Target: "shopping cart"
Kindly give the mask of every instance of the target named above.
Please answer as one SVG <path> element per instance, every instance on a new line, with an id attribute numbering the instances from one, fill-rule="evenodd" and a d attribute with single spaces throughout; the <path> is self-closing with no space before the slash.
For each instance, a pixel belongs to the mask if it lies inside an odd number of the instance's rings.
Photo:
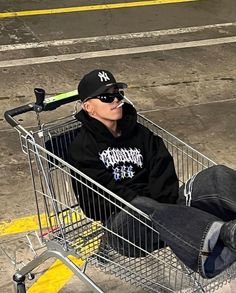
<path id="1" fill-rule="evenodd" d="M 107 273 L 112 274 L 131 284 L 149 292 L 212 292 L 225 284 L 235 277 L 236 273 L 235 265 L 215 278 L 210 280 L 204 279 L 198 274 L 188 269 L 175 255 L 167 245 L 160 240 L 158 232 L 154 229 L 148 216 L 106 188 L 76 169 L 68 163 L 68 148 L 74 137 L 80 133 L 81 124 L 72 115 L 44 124 L 40 123 L 37 127 L 30 129 L 24 127 L 13 117 L 28 112 L 35 112 L 38 118 L 40 112 L 53 110 L 60 106 L 77 100 L 78 96 L 76 91 L 46 98 L 44 90 L 35 88 L 36 103 L 31 103 L 5 112 L 5 120 L 19 132 L 22 150 L 28 158 L 37 210 L 39 225 L 39 235 L 45 246 L 45 250 L 31 261 L 16 272 L 13 277 L 17 293 L 26 293 L 25 277 L 41 264 L 51 257 L 59 259 L 79 277 L 93 292 L 104 292 L 87 274 L 87 266 L 92 265 Z M 150 129 L 153 133 L 162 137 L 169 151 L 174 158 L 176 171 L 181 185 L 192 175 L 215 164 L 214 162 L 165 130 L 138 113 L 138 122 Z M 115 228 L 92 218 L 95 202 L 100 204 L 100 214 L 109 213 L 104 208 L 104 203 L 108 204 L 111 212 L 123 210 L 129 225 L 142 226 L 142 236 L 135 232 L 131 235 L 123 235 L 122 232 L 117 233 Z M 82 207 L 86 196 L 90 196 L 90 213 L 84 214 Z M 158 239 L 159 248 L 154 251 L 150 245 L 153 239 Z M 82 265 L 78 266 L 72 257 L 82 260 Z M 75 189 L 79 196 L 75 197 Z"/>

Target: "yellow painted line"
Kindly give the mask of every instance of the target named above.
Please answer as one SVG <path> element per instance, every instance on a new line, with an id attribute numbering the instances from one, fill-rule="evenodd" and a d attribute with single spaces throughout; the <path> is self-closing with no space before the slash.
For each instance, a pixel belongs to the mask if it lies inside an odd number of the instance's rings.
<path id="1" fill-rule="evenodd" d="M 27 293 L 58 293 L 65 285 L 71 278 L 74 274 L 70 269 L 59 260 L 56 260 L 45 273 L 40 276 L 38 280 L 27 290 Z M 31 231 L 39 229 L 38 222 L 38 216 L 36 215 L 15 219 L 10 221 L 0 222 L 0 237 L 6 235 Z M 85 246 L 79 241 L 74 243 L 74 247 L 78 249 L 80 248 L 84 256 L 88 256 L 98 249 L 100 243 L 100 239 L 97 235 L 96 237 L 87 242 Z M 65 223 L 70 223 L 76 221 L 83 216 L 82 212 L 74 211 L 73 210 L 69 211 L 68 210 L 59 214 L 59 218 L 63 218 Z M 77 258 L 73 256 L 69 256 L 69 258 L 73 263 L 79 267 L 83 266 L 84 262 L 81 258 Z M 91 226 L 90 230 L 84 232 L 84 236 L 85 236 L 98 228 L 95 221 Z M 46 215 L 42 214 L 40 215 L 42 227 L 47 227 Z M 51 217 L 53 223 L 55 222 L 53 217 Z"/>
<path id="2" fill-rule="evenodd" d="M 59 292 L 60 289 L 64 287 L 64 286 L 70 279 L 74 274 L 73 272 L 60 261 L 56 260 L 46 272 L 27 290 L 27 293 L 55 293 Z M 78 259 L 74 257 L 69 257 L 74 263 L 75 264 L 80 267 L 82 266 L 84 262 L 80 259 Z"/>
<path id="3" fill-rule="evenodd" d="M 5 221 L 0 223 L 0 237 L 3 236 L 13 234 L 20 233 L 37 230 L 39 229 L 38 220 L 38 216 L 36 215 L 32 215 L 34 216 L 30 216 L 14 219 L 10 221 Z M 42 225 L 45 226 L 46 226 L 46 217 L 42 215 L 41 214 Z"/>
<path id="4" fill-rule="evenodd" d="M 3 236 L 20 233 L 31 231 L 34 231 L 39 229 L 38 218 L 37 214 L 32 216 L 28 216 L 20 218 L 12 219 L 14 220 L 0 222 L 0 237 Z M 64 220 L 62 221 L 65 223 L 70 223 L 78 221 L 83 216 L 82 212 L 76 212 L 72 210 L 68 210 L 70 211 L 66 211 L 59 214 L 59 218 Z M 47 222 L 48 224 L 45 213 L 40 215 L 40 220 L 42 228 L 48 227 Z M 51 217 L 51 225 L 55 225 L 56 221 L 55 217 Z"/>
<path id="5" fill-rule="evenodd" d="M 116 9 L 123 8 L 140 7 L 156 5 L 163 4 L 168 4 L 177 3 L 190 2 L 199 1 L 197 0 L 149 0 L 145 1 L 137 1 L 133 2 L 115 3 L 107 4 L 95 5 L 79 6 L 75 7 L 59 8 L 50 9 L 32 10 L 26 11 L 8 12 L 4 12 L 0 13 L 0 18 L 22 17 L 25 16 L 43 15 L 48 14 L 70 13 L 74 12 L 93 11 L 97 10 Z"/>

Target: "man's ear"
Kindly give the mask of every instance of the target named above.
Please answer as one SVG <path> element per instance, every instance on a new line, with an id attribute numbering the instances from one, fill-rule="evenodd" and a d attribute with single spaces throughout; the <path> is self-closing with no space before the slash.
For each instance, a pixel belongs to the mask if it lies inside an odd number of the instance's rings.
<path id="1" fill-rule="evenodd" d="M 85 102 L 83 104 L 82 102 L 82 106 L 81 104 L 82 109 L 86 111 L 87 112 L 88 112 L 89 104 L 90 103 Z"/>
<path id="2" fill-rule="evenodd" d="M 92 115 L 94 111 L 92 104 L 91 105 L 90 101 L 86 101 L 88 102 L 81 103 L 83 104 L 81 105 L 83 110 L 85 111 L 90 115 Z"/>

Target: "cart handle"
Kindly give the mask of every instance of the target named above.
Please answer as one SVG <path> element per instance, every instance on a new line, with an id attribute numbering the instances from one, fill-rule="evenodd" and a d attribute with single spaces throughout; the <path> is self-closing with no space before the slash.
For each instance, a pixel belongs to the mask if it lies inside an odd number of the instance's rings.
<path id="1" fill-rule="evenodd" d="M 23 114 L 27 112 L 35 110 L 34 109 L 34 104 L 30 103 L 25 105 L 6 111 L 4 114 L 4 117 L 7 122 L 13 127 L 15 127 L 19 125 L 19 124 L 13 117 L 18 115 Z"/>
<path id="2" fill-rule="evenodd" d="M 78 91 L 76 90 L 64 93 L 46 98 L 45 97 L 45 93 L 44 89 L 39 88 L 35 88 L 34 91 L 36 98 L 36 102 L 27 104 L 10 110 L 8 110 L 4 113 L 4 117 L 7 122 L 13 127 L 16 127 L 20 124 L 12 117 L 32 111 L 34 111 L 38 113 L 44 111 L 51 111 L 65 104 L 78 100 Z"/>

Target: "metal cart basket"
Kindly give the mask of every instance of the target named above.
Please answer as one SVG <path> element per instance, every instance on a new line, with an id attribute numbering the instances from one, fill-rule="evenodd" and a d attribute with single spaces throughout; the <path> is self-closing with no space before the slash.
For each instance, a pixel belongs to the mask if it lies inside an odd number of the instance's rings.
<path id="1" fill-rule="evenodd" d="M 37 267 L 51 257 L 58 258 L 95 292 L 104 292 L 86 273 L 87 265 L 92 265 L 108 273 L 113 274 L 121 279 L 149 292 L 213 292 L 236 276 L 235 265 L 223 273 L 213 279 L 207 280 L 189 269 L 178 259 L 167 245 L 160 241 L 159 249 L 153 251 L 146 243 L 159 238 L 158 232 L 154 230 L 148 216 L 115 194 L 70 165 L 68 161 L 68 148 L 71 142 L 80 130 L 80 124 L 72 115 L 28 130 L 13 117 L 31 111 L 38 112 L 53 110 L 63 104 L 68 103 L 77 99 L 76 91 L 52 97 L 46 98 L 43 90 L 35 88 L 36 98 L 36 103 L 31 103 L 5 112 L 5 119 L 19 132 L 22 150 L 28 158 L 36 203 L 39 225 L 39 235 L 46 248 L 42 253 L 16 272 L 13 278 L 16 284 L 16 292 L 26 292 L 25 285 L 25 276 L 30 273 Z M 192 175 L 215 164 L 214 162 L 165 130 L 139 114 L 137 121 L 150 129 L 153 133 L 162 137 L 169 151 L 174 159 L 176 171 L 181 185 Z M 129 237 L 116 233 L 114 228 L 104 225 L 101 221 L 96 221 L 88 214 L 83 213 L 81 206 L 86 196 L 90 196 L 90 203 L 91 215 L 94 208 L 94 202 L 98 200 L 109 204 L 111 210 L 123 210 L 127 218 L 128 223 L 132 225 L 132 221 L 141 226 L 144 232 L 142 236 L 134 234 Z M 70 256 L 75 256 L 83 261 L 82 267 L 76 265 Z M 125 252 L 114 248 L 119 241 L 119 247 L 123 247 Z M 148 235 L 140 244 L 135 237 L 143 238 Z M 76 187 L 80 196 L 76 197 L 74 191 Z M 104 213 L 103 207 L 101 203 L 100 212 Z"/>

